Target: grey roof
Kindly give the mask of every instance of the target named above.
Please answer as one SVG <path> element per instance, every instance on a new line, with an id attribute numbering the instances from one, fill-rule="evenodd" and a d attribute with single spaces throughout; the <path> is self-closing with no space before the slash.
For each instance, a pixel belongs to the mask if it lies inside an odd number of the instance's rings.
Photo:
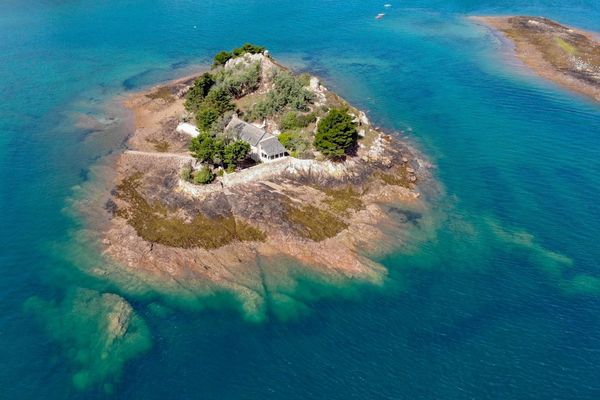
<path id="1" fill-rule="evenodd" d="M 229 123 L 226 128 L 226 131 L 230 131 L 234 133 L 237 138 L 244 141 L 248 143 L 252 146 L 256 147 L 261 140 L 266 135 L 265 131 L 259 128 L 240 119 L 234 115 Z"/>
<path id="2" fill-rule="evenodd" d="M 282 154 L 286 152 L 286 150 L 275 136 L 269 135 L 269 137 L 263 139 L 260 143 L 260 149 L 269 156 L 273 155 Z"/>

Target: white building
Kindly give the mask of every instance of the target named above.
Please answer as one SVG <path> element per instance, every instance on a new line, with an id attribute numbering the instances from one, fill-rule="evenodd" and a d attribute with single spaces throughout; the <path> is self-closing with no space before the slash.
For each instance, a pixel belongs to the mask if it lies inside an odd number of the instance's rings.
<path id="1" fill-rule="evenodd" d="M 190 135 L 191 137 L 195 137 L 199 135 L 199 131 L 197 127 L 191 124 L 187 123 L 181 123 L 177 126 L 176 130 L 177 132 Z"/>

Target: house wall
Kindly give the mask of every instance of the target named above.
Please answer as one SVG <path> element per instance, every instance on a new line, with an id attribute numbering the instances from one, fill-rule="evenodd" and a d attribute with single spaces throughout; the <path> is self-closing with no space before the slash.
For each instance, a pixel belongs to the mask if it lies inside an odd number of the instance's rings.
<path id="1" fill-rule="evenodd" d="M 251 146 L 251 150 L 250 155 L 251 159 L 252 159 L 257 162 L 262 160 L 259 154 L 259 150 L 257 147 L 253 146 Z"/>

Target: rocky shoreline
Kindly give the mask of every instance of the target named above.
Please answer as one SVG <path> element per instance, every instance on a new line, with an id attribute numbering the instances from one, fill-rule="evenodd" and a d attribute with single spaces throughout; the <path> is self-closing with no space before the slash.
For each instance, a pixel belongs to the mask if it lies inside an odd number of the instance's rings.
<path id="1" fill-rule="evenodd" d="M 201 288 L 232 293 L 240 300 L 246 316 L 263 315 L 270 283 L 277 280 L 278 268 L 285 264 L 333 282 L 367 282 L 381 285 L 386 275 L 385 267 L 372 260 L 372 256 L 401 245 L 398 238 L 418 223 L 419 215 L 428 208 L 420 195 L 420 187 L 431 182 L 430 166 L 418 152 L 407 143 L 381 132 L 370 124 L 364 115 L 341 99 L 320 86 L 323 102 L 334 99 L 363 120 L 362 127 L 366 132 L 355 154 L 342 162 L 288 157 L 269 164 L 262 164 L 223 176 L 210 185 L 197 185 L 181 179 L 180 168 L 196 163 L 187 150 L 190 138 L 174 129 L 184 112 L 184 96 L 194 79 L 188 77 L 129 96 L 123 104 L 134 113 L 137 128 L 128 141 L 128 149 L 117 158 L 114 187 L 106 204 L 108 223 L 102 234 L 102 251 L 127 274 L 187 292 L 193 292 Z M 274 260 L 271 271 L 265 260 Z M 287 268 L 285 274 L 297 272 Z"/>
<path id="2" fill-rule="evenodd" d="M 600 41 L 595 34 L 565 26 L 546 18 L 525 16 L 502 16 L 494 17 L 487 16 L 483 17 L 470 17 L 474 21 L 480 23 L 499 32 L 514 43 L 517 57 L 536 73 L 543 78 L 550 80 L 568 89 L 583 94 L 600 103 Z"/>

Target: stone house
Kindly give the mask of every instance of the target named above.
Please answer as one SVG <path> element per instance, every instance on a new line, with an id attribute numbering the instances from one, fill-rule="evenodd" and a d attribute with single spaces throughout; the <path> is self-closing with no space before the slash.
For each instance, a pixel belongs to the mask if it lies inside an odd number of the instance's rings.
<path id="1" fill-rule="evenodd" d="M 288 155 L 287 151 L 279 141 L 277 137 L 254 125 L 248 123 L 242 120 L 235 114 L 225 129 L 226 132 L 231 134 L 237 139 L 247 142 L 251 147 L 251 151 L 250 155 L 253 160 L 268 163 L 284 157 Z"/>

